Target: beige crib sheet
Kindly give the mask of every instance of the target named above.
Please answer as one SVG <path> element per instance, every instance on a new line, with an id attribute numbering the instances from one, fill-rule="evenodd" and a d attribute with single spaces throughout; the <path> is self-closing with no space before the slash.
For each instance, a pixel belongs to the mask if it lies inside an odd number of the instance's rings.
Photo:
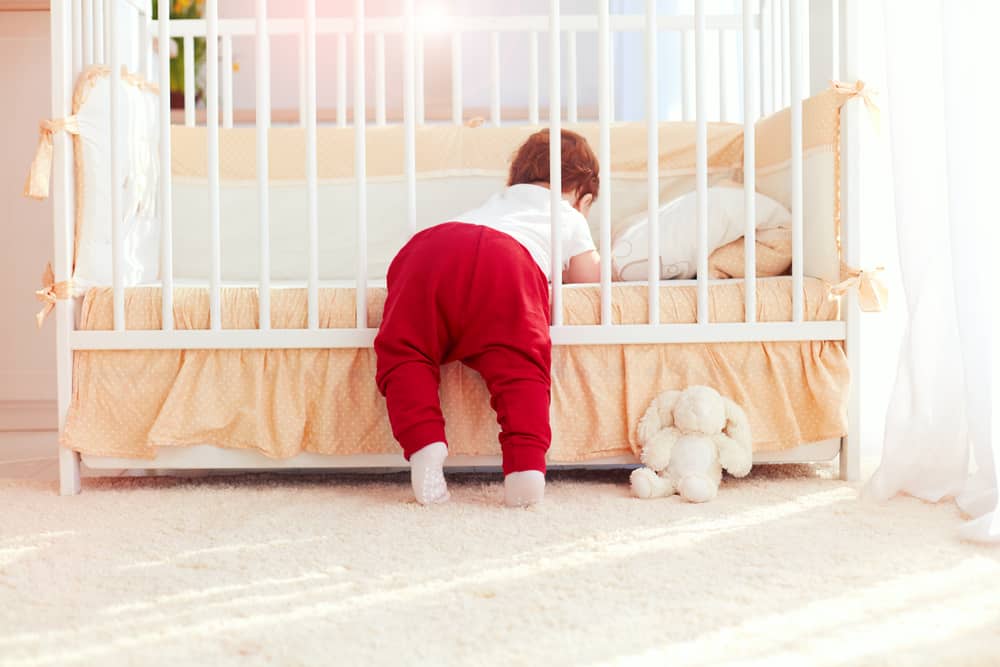
<path id="1" fill-rule="evenodd" d="M 75 353 L 73 398 L 62 439 L 65 445 L 90 455 L 153 458 L 157 447 L 211 444 L 224 447 L 253 449 L 280 459 L 305 451 L 326 454 L 370 454 L 398 452 L 374 381 L 375 359 L 372 349 L 295 350 L 80 351 Z M 777 343 L 557 346 L 553 353 L 552 444 L 550 462 L 572 462 L 636 452 L 635 425 L 651 399 L 660 391 L 706 383 L 743 405 L 749 415 L 756 451 L 779 450 L 844 434 L 849 371 L 841 342 L 783 342 Z M 458 363 L 444 368 L 441 393 L 450 447 L 455 454 L 484 455 L 499 453 L 496 423 L 484 384 L 476 374 Z M 137 287 L 126 290 L 126 321 L 129 329 L 160 328 L 160 290 L 156 287 Z M 790 278 L 782 277 L 757 280 L 759 321 L 789 320 L 791 313 Z M 222 290 L 223 325 L 227 328 L 253 328 L 257 322 L 256 289 L 228 286 Z M 203 286 L 175 289 L 175 325 L 182 329 L 209 328 L 209 298 Z M 354 289 L 329 287 L 320 289 L 321 327 L 353 327 L 355 314 Z M 307 294 L 302 287 L 272 290 L 272 327 L 305 327 Z M 595 286 L 568 286 L 563 294 L 566 324 L 598 323 L 601 291 Z M 669 284 L 659 290 L 663 322 L 695 322 L 696 288 L 689 284 Z M 713 322 L 742 322 L 743 281 L 713 283 L 709 291 Z M 646 286 L 617 284 L 613 288 L 615 322 L 644 323 L 647 311 Z M 81 303 L 80 329 L 112 329 L 112 291 L 108 288 L 92 288 Z M 838 306 L 821 280 L 805 279 L 805 315 L 808 320 L 835 320 Z M 369 289 L 369 326 L 379 325 L 385 289 Z"/>

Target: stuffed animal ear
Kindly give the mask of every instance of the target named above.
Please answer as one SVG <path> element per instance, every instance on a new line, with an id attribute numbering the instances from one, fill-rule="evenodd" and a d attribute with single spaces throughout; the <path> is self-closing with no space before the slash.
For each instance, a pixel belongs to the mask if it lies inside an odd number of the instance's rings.
<path id="1" fill-rule="evenodd" d="M 715 436 L 714 440 L 718 448 L 720 464 L 732 475 L 740 477 L 744 476 L 749 472 L 752 465 L 752 442 L 748 418 L 742 408 L 729 398 L 722 397 L 726 416 L 726 425 L 722 433 Z"/>
<path id="2" fill-rule="evenodd" d="M 638 441 L 642 449 L 640 459 L 647 466 L 657 471 L 664 469 L 668 465 L 673 445 L 679 436 L 679 432 L 673 426 L 674 420 L 673 411 L 681 395 L 681 391 L 668 391 L 660 394 L 653 400 L 640 420 L 637 430 Z"/>
<path id="3" fill-rule="evenodd" d="M 744 410 L 732 400 L 726 397 L 722 397 L 723 403 L 725 408 L 726 424 L 723 431 L 730 437 L 737 440 L 745 441 L 750 445 L 750 430 L 749 421 Z"/>
<path id="4" fill-rule="evenodd" d="M 673 390 L 661 393 L 652 401 L 638 424 L 637 433 L 639 444 L 644 446 L 653 440 L 656 435 L 665 428 L 673 426 L 674 422 L 673 412 L 682 392 Z"/>

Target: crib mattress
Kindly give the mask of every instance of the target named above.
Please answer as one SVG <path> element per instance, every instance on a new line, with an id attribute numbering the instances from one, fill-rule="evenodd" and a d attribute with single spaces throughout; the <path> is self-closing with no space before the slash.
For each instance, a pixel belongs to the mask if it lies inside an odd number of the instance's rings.
<path id="1" fill-rule="evenodd" d="M 152 459 L 158 447 L 210 444 L 230 448 L 252 449 L 278 459 L 306 452 L 325 454 L 378 454 L 398 452 L 374 381 L 375 359 L 372 349 L 322 349 L 318 350 L 215 350 L 79 351 L 75 353 L 73 398 L 62 438 L 65 445 L 88 455 Z M 548 460 L 567 463 L 637 453 L 635 426 L 650 400 L 660 391 L 707 383 L 744 406 L 750 419 L 755 451 L 775 451 L 844 435 L 849 371 L 841 342 L 805 342 L 560 346 L 553 349 L 552 442 Z M 450 448 L 459 455 L 498 455 L 498 429 L 482 379 L 459 363 L 443 368 L 441 396 Z M 209 328 L 209 296 L 204 286 L 178 286 L 174 298 L 175 327 L 182 329 Z M 786 277 L 757 280 L 758 321 L 788 321 L 791 315 L 791 280 Z M 221 290 L 224 328 L 254 328 L 258 318 L 256 288 L 232 285 Z M 320 289 L 320 327 L 354 327 L 355 292 L 347 286 L 325 285 Z M 680 281 L 660 288 L 661 320 L 668 323 L 695 322 L 697 297 L 694 282 Z M 129 329 L 160 328 L 160 288 L 130 287 L 126 293 L 126 322 Z M 306 290 L 289 284 L 272 290 L 272 327 L 295 328 L 306 326 Z M 590 285 L 564 288 L 564 322 L 569 325 L 600 322 L 600 288 Z M 712 322 L 737 322 L 743 319 L 743 280 L 713 282 L 709 290 Z M 646 286 L 620 283 L 613 285 L 613 318 L 618 323 L 644 323 L 648 311 Z M 112 329 L 112 293 L 108 287 L 88 289 L 81 302 L 79 328 L 90 330 Z M 837 304 L 822 281 L 806 278 L 804 305 L 806 320 L 836 319 Z M 368 324 L 378 327 L 386 290 L 371 286 L 368 293 Z"/>
<path id="2" fill-rule="evenodd" d="M 353 328 L 356 324 L 356 293 L 353 281 L 321 281 L 319 292 L 320 328 Z M 209 292 L 203 281 L 176 281 L 174 293 L 174 319 L 177 329 L 209 329 Z M 307 324 L 307 290 L 302 282 L 282 281 L 273 284 L 271 294 L 271 324 L 273 328 L 305 328 Z M 230 283 L 223 286 L 220 293 L 223 328 L 258 328 L 257 286 L 245 283 Z M 693 280 L 664 281 L 660 291 L 660 312 L 662 323 L 693 323 L 697 321 L 697 283 Z M 792 315 L 791 276 L 757 279 L 757 321 L 789 321 Z M 128 287 L 125 297 L 127 329 L 161 329 L 161 293 L 159 285 Z M 740 279 L 710 280 L 709 294 L 710 322 L 744 322 L 744 281 Z M 612 284 L 612 318 L 617 324 L 646 324 L 648 315 L 648 289 L 644 283 L 617 282 Z M 563 286 L 564 324 L 583 325 L 600 323 L 600 289 L 598 285 L 569 285 Z M 112 330 L 113 294 L 111 287 L 92 287 L 85 292 L 80 306 L 78 328 L 90 330 Z M 832 320 L 838 317 L 838 301 L 830 296 L 827 282 L 811 277 L 804 277 L 804 319 L 809 320 Z M 380 325 L 386 293 L 383 281 L 373 281 L 367 291 L 368 326 L 374 328 Z"/>

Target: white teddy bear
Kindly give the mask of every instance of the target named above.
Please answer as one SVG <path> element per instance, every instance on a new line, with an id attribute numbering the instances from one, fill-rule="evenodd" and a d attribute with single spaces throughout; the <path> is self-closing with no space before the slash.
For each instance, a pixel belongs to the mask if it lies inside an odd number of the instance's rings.
<path id="1" fill-rule="evenodd" d="M 645 467 L 634 470 L 630 478 L 633 494 L 641 499 L 678 494 L 689 502 L 704 502 L 716 497 L 723 467 L 733 476 L 742 477 L 748 474 L 752 465 L 752 444 L 748 419 L 744 411 L 734 402 L 708 386 L 692 386 L 682 391 L 666 391 L 654 399 L 638 424 L 638 439 L 642 448 L 640 459 Z"/>

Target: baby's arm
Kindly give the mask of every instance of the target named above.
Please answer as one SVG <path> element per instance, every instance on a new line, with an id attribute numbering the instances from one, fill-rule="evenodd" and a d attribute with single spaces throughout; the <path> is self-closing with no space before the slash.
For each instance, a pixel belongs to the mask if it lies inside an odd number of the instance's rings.
<path id="1" fill-rule="evenodd" d="M 583 253 L 573 256 L 570 260 L 568 269 L 563 272 L 563 283 L 595 283 L 600 282 L 600 254 L 595 250 Z"/>

